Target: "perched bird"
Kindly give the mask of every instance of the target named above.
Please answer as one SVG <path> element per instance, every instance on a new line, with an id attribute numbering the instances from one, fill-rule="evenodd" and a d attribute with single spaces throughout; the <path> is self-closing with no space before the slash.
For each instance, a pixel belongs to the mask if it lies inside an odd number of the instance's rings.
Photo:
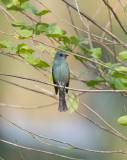
<path id="1" fill-rule="evenodd" d="M 55 56 L 54 62 L 52 67 L 52 71 L 53 83 L 59 85 L 66 87 L 70 86 L 69 85 L 70 75 L 69 67 L 68 66 L 68 62 L 67 64 L 66 59 L 68 55 L 67 56 L 66 52 L 62 51 L 58 51 Z M 61 112 L 64 111 L 64 112 L 68 110 L 65 99 L 65 92 L 68 93 L 68 89 L 63 88 L 59 88 L 55 86 L 54 89 L 55 87 L 55 93 L 57 94 L 59 90 L 59 106 L 58 110 Z"/>

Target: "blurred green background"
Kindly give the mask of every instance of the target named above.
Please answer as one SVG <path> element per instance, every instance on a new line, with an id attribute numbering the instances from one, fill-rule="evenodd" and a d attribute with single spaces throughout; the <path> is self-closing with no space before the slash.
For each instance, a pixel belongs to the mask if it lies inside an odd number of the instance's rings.
<path id="1" fill-rule="evenodd" d="M 45 107 L 40 109 L 17 109 L 0 106 L 0 113 L 20 126 L 24 128 L 44 136 L 71 143 L 79 147 L 97 150 L 126 150 L 127 144 L 122 140 L 117 137 L 106 132 L 98 128 L 85 119 L 75 113 L 71 114 L 58 112 L 58 105 L 54 105 L 49 107 Z M 47 151 L 87 160 L 109 160 L 107 159 L 118 160 L 123 159 L 123 154 L 104 154 L 88 152 L 76 150 L 64 150 L 48 146 L 39 142 L 29 134 L 19 129 L 0 117 L 0 138 L 14 143 L 18 142 L 18 144 Z M 81 101 L 87 104 L 98 113 L 108 122 L 119 131 L 127 136 L 127 127 L 119 126 L 116 121 L 118 117 L 126 114 L 124 108 L 127 103 L 127 99 L 123 97 L 119 93 L 115 94 L 111 93 L 86 93 L 79 97 Z M 36 106 L 54 102 L 54 100 L 44 95 L 37 94 L 0 81 L 0 103 L 12 104 L 26 106 Z M 49 80 L 29 65 L 0 54 L 0 72 L 8 73 L 30 77 L 31 77 L 49 82 Z M 70 18 L 67 11 L 67 7 L 61 0 L 43 0 L 43 3 L 50 9 L 65 20 L 70 22 Z M 20 160 L 22 159 L 18 148 L 1 142 L 0 145 L 0 156 L 5 160 Z M 92 17 L 103 2 L 100 0 L 78 0 L 79 8 Z M 20 149 L 23 155 L 25 160 L 61 160 L 62 158 L 51 155 Z M 66 30 L 70 36 L 75 35 L 74 29 L 70 26 L 57 18 L 53 14 L 48 14 L 42 18 L 44 22 L 50 22 L 48 23 L 58 22 L 61 27 Z M 100 25 L 106 26 L 109 18 L 107 9 L 104 4 L 95 19 Z M 68 61 L 71 70 L 76 71 L 86 71 L 86 68 L 71 56 L 69 56 Z M 3 14 L 0 11 L 0 30 L 9 33 L 14 33 L 13 31 L 7 22 Z M 127 38 L 121 30 L 115 19 L 113 17 L 113 32 L 121 39 L 125 42 L 127 42 Z M 35 88 L 36 83 L 9 77 L 3 77 L 6 79 L 30 87 Z M 126 18 L 127 14 L 123 12 L 123 9 L 119 4 L 116 12 L 124 25 L 127 26 L 127 20 Z M 76 25 L 83 29 L 85 29 L 77 13 L 71 9 L 74 20 Z M 23 20 L 28 23 L 32 23 L 21 14 L 10 11 L 11 14 L 18 20 Z M 70 87 L 79 88 L 87 88 L 83 83 L 71 80 Z M 13 37 L 0 33 L 0 41 L 7 39 L 11 40 L 16 43 L 18 42 Z M 92 24 L 91 25 L 91 31 L 97 35 L 101 35 L 103 32 Z M 82 106 L 79 106 L 79 110 L 89 116 L 93 115 Z M 54 92 L 54 88 L 43 84 L 38 84 L 39 86 Z M 45 9 L 33 0 L 30 1 L 40 10 Z M 112 59 L 102 47 L 103 53 L 108 60 L 112 60 Z M 83 77 L 88 79 L 94 78 L 95 74 L 89 73 L 89 77 L 85 76 Z M 110 3 L 113 7 L 117 4 L 117 0 L 111 0 Z M 118 53 L 124 49 L 121 47 L 116 47 L 116 52 Z M 93 116 L 93 120 L 101 124 L 100 120 Z M 86 37 L 86 35 L 80 31 L 80 35 Z M 49 39 L 45 39 L 45 43 L 50 43 Z M 32 46 L 30 41 L 27 42 Z M 73 4 L 73 0 L 69 1 Z M 43 36 L 38 39 L 44 38 Z M 45 141 L 50 143 L 50 141 Z M 2 5 L 1 1 L 0 5 Z"/>

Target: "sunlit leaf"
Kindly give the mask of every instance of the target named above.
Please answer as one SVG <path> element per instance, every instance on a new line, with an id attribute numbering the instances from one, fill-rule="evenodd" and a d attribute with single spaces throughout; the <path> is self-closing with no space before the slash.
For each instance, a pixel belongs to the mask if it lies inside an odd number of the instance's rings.
<path id="1" fill-rule="evenodd" d="M 122 116 L 117 119 L 117 123 L 123 125 L 127 126 L 127 115 L 123 116 Z"/>
<path id="2" fill-rule="evenodd" d="M 100 58 L 101 56 L 101 48 L 95 48 L 91 49 L 92 52 L 91 56 L 96 58 Z"/>
<path id="3" fill-rule="evenodd" d="M 45 68 L 49 67 L 49 64 L 44 61 L 43 61 L 39 58 L 35 59 L 34 60 L 32 63 L 33 65 L 38 67 L 41 68 Z"/>
<path id="4" fill-rule="evenodd" d="M 79 105 L 79 100 L 77 96 L 73 93 L 71 92 L 68 96 L 66 102 L 69 109 L 70 114 L 71 113 L 75 112 Z"/>
<path id="5" fill-rule="evenodd" d="M 88 45 L 90 43 L 87 41 L 80 41 L 80 44 L 84 44 Z"/>
<path id="6" fill-rule="evenodd" d="M 19 21 L 12 23 L 12 26 L 15 27 L 24 27 L 26 25 L 25 22 L 21 21 Z"/>
<path id="7" fill-rule="evenodd" d="M 68 51 L 71 49 L 69 47 L 65 45 L 62 45 L 58 47 L 58 48 Z"/>
<path id="8" fill-rule="evenodd" d="M 29 30 L 25 29 L 21 29 L 23 30 L 16 31 L 20 34 L 19 35 L 16 33 L 17 38 L 21 39 L 27 37 L 31 37 L 32 35 L 32 34 Z M 20 37 L 20 35 L 21 35 L 21 36 Z"/>
<path id="9" fill-rule="evenodd" d="M 70 44 L 70 38 L 66 36 L 61 36 L 63 37 L 59 37 L 59 41 L 63 41 L 62 42 Z"/>
<path id="10" fill-rule="evenodd" d="M 29 3 L 25 3 L 21 5 L 21 8 L 24 10 L 28 9 L 32 11 L 32 13 L 36 14 L 38 11 L 36 8 L 36 7 Z"/>
<path id="11" fill-rule="evenodd" d="M 17 49 L 16 45 L 12 43 L 12 42 L 8 40 L 5 40 L 0 42 L 0 47 L 3 48 L 11 48 L 12 50 L 16 50 Z"/>
<path id="12" fill-rule="evenodd" d="M 124 90 L 125 88 L 125 87 L 121 79 L 121 77 L 120 79 L 119 77 L 115 79 L 115 88 L 119 90 Z"/>
<path id="13" fill-rule="evenodd" d="M 25 53 L 25 57 L 23 58 L 27 61 L 26 62 L 37 67 L 41 68 L 45 68 L 49 67 L 49 64 L 44 61 L 43 62 L 40 58 L 36 58 L 36 60 L 33 55 L 29 53 Z"/>
<path id="14" fill-rule="evenodd" d="M 86 53 L 92 54 L 93 52 L 84 46 L 82 45 L 80 45 L 81 50 L 85 52 Z"/>
<path id="15" fill-rule="evenodd" d="M 8 47 L 7 42 L 7 40 L 3 40 L 5 41 L 1 41 L 0 44 L 0 48 L 7 48 Z"/>
<path id="16" fill-rule="evenodd" d="M 3 4 L 7 6 L 7 5 L 12 3 L 12 0 L 1 0 Z"/>
<path id="17" fill-rule="evenodd" d="M 32 49 L 25 45 L 27 44 L 23 43 L 21 45 L 20 43 L 17 47 L 18 49 L 16 53 L 20 54 L 29 53 L 31 54 L 36 51 Z"/>
<path id="18" fill-rule="evenodd" d="M 81 44 L 80 43 L 80 39 L 81 41 L 80 37 L 72 36 L 70 38 L 72 44 L 77 45 Z"/>
<path id="19" fill-rule="evenodd" d="M 46 32 L 47 29 L 49 25 L 46 23 L 40 23 L 42 24 L 38 25 L 37 30 L 42 32 Z"/>
<path id="20" fill-rule="evenodd" d="M 119 52 L 118 57 L 122 60 L 127 60 L 127 51 L 124 51 L 120 53 Z"/>
<path id="21" fill-rule="evenodd" d="M 82 61 L 87 61 L 87 59 L 77 56 L 75 56 L 76 59 Z M 83 56 L 83 55 L 79 53 L 75 53 L 78 55 Z"/>
<path id="22" fill-rule="evenodd" d="M 13 3 L 15 6 L 20 5 L 20 1 L 18 0 L 13 0 Z"/>
<path id="23" fill-rule="evenodd" d="M 38 12 L 37 11 L 36 15 L 41 16 L 46 14 L 50 12 L 49 10 L 43 10 Z"/>
<path id="24" fill-rule="evenodd" d="M 86 83 L 87 85 L 88 86 L 93 87 L 103 82 L 106 82 L 103 80 L 91 80 Z"/>
<path id="25" fill-rule="evenodd" d="M 37 45 L 35 48 L 37 49 L 44 50 L 45 46 L 43 45 Z"/>
<path id="26" fill-rule="evenodd" d="M 61 37 L 63 35 L 63 31 L 60 27 L 56 26 L 49 26 L 46 30 L 46 35 L 52 37 Z"/>

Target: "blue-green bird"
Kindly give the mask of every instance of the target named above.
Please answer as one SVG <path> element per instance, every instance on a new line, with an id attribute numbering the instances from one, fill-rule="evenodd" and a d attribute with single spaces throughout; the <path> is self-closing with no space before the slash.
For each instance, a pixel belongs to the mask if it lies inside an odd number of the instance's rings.
<path id="1" fill-rule="evenodd" d="M 67 64 L 66 59 L 68 55 L 67 56 L 66 52 L 62 51 L 58 51 L 55 56 L 54 62 L 52 68 L 52 75 L 54 84 L 60 85 L 66 87 L 70 86 L 69 85 L 70 75 L 69 67 L 68 66 L 68 62 Z M 59 90 L 59 107 L 58 109 L 60 112 L 64 111 L 64 112 L 68 110 L 65 99 L 65 92 L 68 93 L 68 89 L 55 87 L 55 93 L 57 94 Z"/>

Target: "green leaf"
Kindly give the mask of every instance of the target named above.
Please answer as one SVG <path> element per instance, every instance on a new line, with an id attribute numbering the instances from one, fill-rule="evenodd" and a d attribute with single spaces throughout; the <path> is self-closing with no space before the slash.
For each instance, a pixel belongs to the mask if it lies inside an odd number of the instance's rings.
<path id="1" fill-rule="evenodd" d="M 65 36 L 61 36 L 63 37 L 59 37 L 59 41 L 61 41 L 65 43 L 70 44 L 70 40 L 69 37 Z"/>
<path id="2" fill-rule="evenodd" d="M 122 78 L 116 78 L 115 81 L 115 88 L 119 90 L 124 90 L 125 88 L 125 87 L 121 79 Z"/>
<path id="3" fill-rule="evenodd" d="M 46 30 L 46 35 L 50 37 L 61 37 L 63 35 L 63 31 L 60 27 L 56 26 L 49 26 Z"/>
<path id="4" fill-rule="evenodd" d="M 127 67 L 123 66 L 118 66 L 114 68 L 115 70 L 125 73 L 127 73 Z"/>
<path id="5" fill-rule="evenodd" d="M 44 50 L 45 46 L 43 45 L 37 45 L 35 48 L 37 49 Z"/>
<path id="6" fill-rule="evenodd" d="M 30 25 L 28 26 L 23 26 L 23 28 L 21 29 L 33 30 L 37 29 L 36 28 L 36 26 L 34 25 Z"/>
<path id="7" fill-rule="evenodd" d="M 25 53 L 25 55 L 24 59 L 25 59 L 27 63 L 32 65 L 32 64 L 34 60 L 35 59 L 33 55 L 29 53 Z"/>
<path id="8" fill-rule="evenodd" d="M 50 12 L 49 10 L 43 10 L 38 12 L 37 11 L 36 15 L 41 16 L 46 14 Z"/>
<path id="9" fill-rule="evenodd" d="M 73 93 L 71 92 L 68 96 L 66 102 L 69 109 L 70 114 L 71 113 L 75 112 L 79 105 L 79 100 L 77 96 Z"/>
<path id="10" fill-rule="evenodd" d="M 80 76 L 88 74 L 88 72 L 86 70 L 85 72 L 73 71 Z M 74 76 L 73 75 L 73 77 L 74 77 Z"/>
<path id="11" fill-rule="evenodd" d="M 11 41 L 7 40 L 2 41 L 0 43 L 0 47 L 3 48 L 11 48 L 12 50 L 16 50 L 17 49 L 16 45 L 14 45 Z"/>
<path id="12" fill-rule="evenodd" d="M 84 44 L 88 45 L 90 43 L 87 41 L 80 41 L 80 44 Z"/>
<path id="13" fill-rule="evenodd" d="M 55 49 L 50 49 L 50 52 L 54 54 L 57 52 Z"/>
<path id="14" fill-rule="evenodd" d="M 97 58 L 97 59 L 101 57 L 101 48 L 95 48 L 91 49 L 92 53 L 91 56 Z"/>
<path id="15" fill-rule="evenodd" d="M 36 51 L 32 49 L 28 47 L 27 47 L 25 43 L 22 43 L 18 45 L 17 46 L 18 49 L 16 53 L 20 54 L 29 53 L 31 54 Z"/>
<path id="16" fill-rule="evenodd" d="M 81 38 L 82 37 L 78 37 L 72 36 L 70 37 L 71 43 L 72 44 L 73 44 L 77 46 L 80 44 Z"/>
<path id="17" fill-rule="evenodd" d="M 85 52 L 86 53 L 92 54 L 93 52 L 84 46 L 80 45 L 81 50 Z"/>
<path id="18" fill-rule="evenodd" d="M 49 67 L 49 64 L 44 61 L 43 61 L 39 58 L 35 59 L 34 60 L 32 63 L 33 65 L 38 67 L 41 68 L 45 68 Z"/>
<path id="19" fill-rule="evenodd" d="M 69 47 L 65 45 L 62 45 L 58 47 L 58 48 L 68 51 L 70 51 L 70 48 Z"/>
<path id="20" fill-rule="evenodd" d="M 42 24 L 38 25 L 37 30 L 42 32 L 46 32 L 47 29 L 49 25 L 46 23 L 40 23 Z"/>
<path id="21" fill-rule="evenodd" d="M 0 44 L 0 48 L 7 48 L 8 47 L 7 42 L 7 40 L 3 40 L 5 41 L 1 41 Z"/>
<path id="22" fill-rule="evenodd" d="M 16 6 L 20 5 L 20 1 L 18 0 L 13 0 L 13 4 Z"/>
<path id="23" fill-rule="evenodd" d="M 127 60 L 127 51 L 122 51 L 124 52 L 119 53 L 118 56 L 120 59 L 121 60 Z"/>
<path id="24" fill-rule="evenodd" d="M 38 9 L 37 11 L 36 7 L 29 3 L 25 3 L 21 5 L 21 8 L 24 10 L 28 9 L 32 11 L 33 14 L 34 12 L 35 16 L 37 12 L 38 14 Z"/>
<path id="25" fill-rule="evenodd" d="M 27 62 L 28 63 L 37 67 L 41 68 L 45 68 L 49 67 L 49 64 L 44 61 L 40 60 L 40 58 L 36 58 L 36 60 L 33 55 L 29 53 L 25 53 L 25 57 L 24 58 Z"/>
<path id="26" fill-rule="evenodd" d="M 125 13 L 127 9 L 127 4 L 124 8 L 124 13 Z"/>
<path id="27" fill-rule="evenodd" d="M 32 34 L 29 30 L 25 29 L 21 29 L 23 30 L 16 31 L 20 34 L 19 36 L 16 32 L 16 38 L 19 39 L 24 39 L 26 37 L 31 37 L 32 35 Z M 20 35 L 21 35 L 21 36 L 20 37 Z"/>
<path id="28" fill-rule="evenodd" d="M 7 10 L 8 10 L 21 11 L 23 9 L 19 6 L 16 6 L 12 3 L 11 3 L 7 5 Z"/>
<path id="29" fill-rule="evenodd" d="M 117 119 L 117 123 L 123 125 L 127 126 L 127 115 L 123 116 L 122 116 Z"/>
<path id="30" fill-rule="evenodd" d="M 26 23 L 22 21 L 19 21 L 12 23 L 12 26 L 15 27 L 23 27 L 27 24 Z"/>
<path id="31" fill-rule="evenodd" d="M 115 77 L 116 79 L 118 77 L 123 78 L 127 78 L 127 76 L 120 74 L 114 71 L 111 71 L 110 69 L 109 73 L 110 75 Z M 127 67 L 123 66 L 118 66 L 114 67 L 114 69 L 120 72 L 126 73 L 127 75 Z"/>
<path id="32" fill-rule="evenodd" d="M 19 0 L 21 4 L 29 1 L 30 0 Z"/>
<path id="33" fill-rule="evenodd" d="M 12 0 L 1 0 L 3 4 L 7 6 L 7 5 L 12 3 Z"/>
<path id="34" fill-rule="evenodd" d="M 88 86 L 93 87 L 103 82 L 106 82 L 103 80 L 91 80 L 86 83 L 87 85 Z"/>
<path id="35" fill-rule="evenodd" d="M 75 56 L 76 59 L 82 61 L 88 61 L 86 59 L 81 57 Z M 78 55 L 83 56 L 85 56 L 79 53 L 76 53 Z"/>

